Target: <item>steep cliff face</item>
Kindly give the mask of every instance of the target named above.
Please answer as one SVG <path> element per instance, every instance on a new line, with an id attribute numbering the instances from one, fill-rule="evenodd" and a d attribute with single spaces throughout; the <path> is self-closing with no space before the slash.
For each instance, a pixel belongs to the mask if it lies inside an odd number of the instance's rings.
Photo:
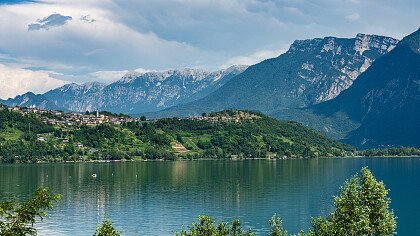
<path id="1" fill-rule="evenodd" d="M 296 120 L 318 129 L 326 133 L 342 139 L 351 144 L 364 148 L 394 146 L 420 146 L 420 43 L 420 29 L 405 38 L 389 53 L 376 60 L 365 72 L 361 74 L 350 88 L 344 91 L 334 99 L 305 109 L 284 110 L 274 114 L 280 118 L 286 118 Z"/>
<path id="2" fill-rule="evenodd" d="M 280 109 L 295 108 L 300 108 L 326 101 L 334 98 L 344 90 L 350 87 L 355 79 L 371 65 L 373 61 L 392 50 L 399 40 L 387 37 L 372 35 L 359 34 L 353 39 L 329 37 L 295 41 L 287 52 L 276 58 L 270 59 L 249 67 L 246 71 L 232 79 L 218 90 L 204 98 L 192 103 L 173 108 L 156 115 L 159 116 L 200 114 L 205 111 L 215 111 L 228 108 L 249 109 L 271 113 Z"/>
<path id="3" fill-rule="evenodd" d="M 398 42 L 396 39 L 386 37 L 371 35 L 359 34 L 353 39 L 343 39 L 331 37 L 320 39 L 297 41 L 293 44 L 287 53 L 296 57 L 300 57 L 302 53 L 310 53 L 315 57 L 302 63 L 300 70 L 297 72 L 299 77 L 303 79 L 302 85 L 297 92 L 309 86 L 312 91 L 309 91 L 309 103 L 318 103 L 335 98 L 342 91 L 350 87 L 355 79 L 368 68 L 369 68 L 373 61 L 379 57 L 392 50 Z"/>

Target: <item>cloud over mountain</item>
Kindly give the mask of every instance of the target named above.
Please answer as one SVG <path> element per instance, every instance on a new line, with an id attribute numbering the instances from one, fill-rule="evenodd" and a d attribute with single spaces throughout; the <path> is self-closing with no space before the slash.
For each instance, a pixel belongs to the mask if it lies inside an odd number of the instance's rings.
<path id="1" fill-rule="evenodd" d="M 0 99 L 5 99 L 16 96 L 18 94 L 22 94 L 31 91 L 35 93 L 43 93 L 49 90 L 68 83 L 68 82 L 52 78 L 48 72 L 42 71 L 35 71 L 6 66 L 0 63 Z"/>

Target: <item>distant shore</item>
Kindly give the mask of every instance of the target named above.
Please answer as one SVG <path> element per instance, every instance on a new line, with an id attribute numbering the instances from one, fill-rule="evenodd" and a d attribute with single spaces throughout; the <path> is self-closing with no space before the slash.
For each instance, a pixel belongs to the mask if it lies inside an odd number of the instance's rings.
<path id="1" fill-rule="evenodd" d="M 359 155 L 355 156 L 346 156 L 324 157 L 298 157 L 276 158 L 205 158 L 193 159 L 181 158 L 172 160 L 166 159 L 132 159 L 110 160 L 87 160 L 65 161 L 50 161 L 52 162 L 44 161 L 39 161 L 32 163 L 12 163 L 15 164 L 48 164 L 55 163 L 59 164 L 74 163 L 108 163 L 131 162 L 166 162 L 189 161 L 233 161 L 256 160 L 265 160 L 269 161 L 286 160 L 320 159 L 343 158 L 407 158 L 420 157 L 420 155 L 412 155 L 398 156 L 394 155 L 380 156 L 364 156 Z M 9 164 L 11 163 L 6 163 Z"/>

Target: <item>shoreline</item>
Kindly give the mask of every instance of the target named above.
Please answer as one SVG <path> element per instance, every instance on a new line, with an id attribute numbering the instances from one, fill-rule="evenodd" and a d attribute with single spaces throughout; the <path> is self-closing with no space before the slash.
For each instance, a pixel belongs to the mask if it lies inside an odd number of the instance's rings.
<path id="1" fill-rule="evenodd" d="M 52 162 L 44 161 L 39 161 L 31 163 L 0 163 L 0 165 L 8 165 L 31 164 L 64 164 L 87 163 L 110 163 L 133 162 L 162 162 L 197 161 L 237 161 L 260 160 L 274 161 L 287 160 L 297 160 L 320 159 L 325 159 L 348 158 L 416 158 L 416 157 L 420 158 L 420 155 L 402 156 L 388 155 L 390 156 L 345 156 L 323 157 L 306 157 L 272 158 L 210 158 L 188 159 L 182 158 L 173 160 L 165 159 L 133 159 L 129 160 L 125 159 L 117 160 L 89 160 L 67 161 L 50 161 Z"/>

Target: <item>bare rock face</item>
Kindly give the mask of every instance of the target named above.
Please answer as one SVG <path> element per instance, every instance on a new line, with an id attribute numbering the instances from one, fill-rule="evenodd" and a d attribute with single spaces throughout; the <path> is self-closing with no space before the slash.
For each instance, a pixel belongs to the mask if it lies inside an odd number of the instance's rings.
<path id="1" fill-rule="evenodd" d="M 62 108 L 66 110 L 73 111 L 84 112 L 88 110 L 91 111 L 96 110 L 98 102 L 101 100 L 101 94 L 106 85 L 101 83 L 95 82 L 79 85 L 74 83 L 65 85 L 56 89 L 50 91 L 44 94 L 46 98 L 57 106 Z"/>
<path id="2" fill-rule="evenodd" d="M 197 69 L 186 69 L 144 73 L 132 72 L 128 73 L 119 80 L 111 84 L 107 85 L 95 82 L 80 85 L 76 84 L 69 84 L 50 91 L 44 94 L 46 98 L 57 106 L 62 107 L 67 110 L 80 112 L 96 110 L 105 110 L 118 113 L 126 113 L 131 114 L 155 111 L 163 109 L 171 106 L 201 98 L 214 91 L 224 84 L 232 78 L 245 70 L 247 66 L 233 66 L 226 69 L 213 72 Z"/>
<path id="3" fill-rule="evenodd" d="M 342 91 L 350 87 L 356 78 L 370 67 L 374 60 L 392 50 L 399 41 L 392 38 L 373 35 L 359 34 L 353 39 L 343 39 L 331 37 L 327 37 L 322 39 L 317 39 L 298 41 L 294 42 L 287 53 L 297 56 L 303 53 L 311 53 L 315 56 L 309 60 L 302 63 L 300 71 L 298 71 L 298 76 L 305 81 L 304 83 L 306 88 L 313 86 L 315 90 L 308 102 L 316 104 L 335 98 Z"/>

